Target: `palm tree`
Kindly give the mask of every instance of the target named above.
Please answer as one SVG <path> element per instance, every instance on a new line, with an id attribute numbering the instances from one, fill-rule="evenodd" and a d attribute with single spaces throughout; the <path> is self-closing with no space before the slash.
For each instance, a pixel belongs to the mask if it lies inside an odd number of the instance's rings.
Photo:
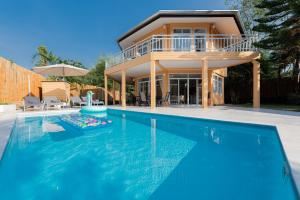
<path id="1" fill-rule="evenodd" d="M 45 66 L 53 64 L 57 64 L 59 61 L 58 57 L 55 56 L 52 52 L 48 51 L 47 47 L 42 45 L 41 45 L 37 47 L 37 51 L 32 58 L 35 66 Z"/>

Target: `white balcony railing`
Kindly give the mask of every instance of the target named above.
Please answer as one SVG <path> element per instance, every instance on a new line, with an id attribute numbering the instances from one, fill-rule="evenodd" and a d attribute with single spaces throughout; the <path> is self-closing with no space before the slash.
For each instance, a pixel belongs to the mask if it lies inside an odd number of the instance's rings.
<path id="1" fill-rule="evenodd" d="M 113 56 L 107 60 L 106 67 L 107 68 L 120 64 L 152 52 L 218 52 L 235 52 L 254 51 L 258 50 L 253 45 L 258 39 L 258 35 L 232 35 L 216 34 L 182 35 L 178 35 L 175 34 L 171 35 L 154 35 L 131 46 L 125 49 L 121 52 Z"/>

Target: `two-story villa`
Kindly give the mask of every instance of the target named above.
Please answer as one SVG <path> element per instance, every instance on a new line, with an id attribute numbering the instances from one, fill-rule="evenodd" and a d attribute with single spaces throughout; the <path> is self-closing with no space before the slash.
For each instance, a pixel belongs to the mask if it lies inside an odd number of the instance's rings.
<path id="1" fill-rule="evenodd" d="M 176 104 L 196 105 L 200 105 L 204 108 L 210 105 L 217 105 L 224 104 L 224 79 L 227 75 L 227 68 L 235 66 L 239 64 L 253 62 L 253 106 L 257 109 L 260 105 L 260 66 L 258 60 L 259 54 L 253 44 L 257 39 L 257 36 L 245 34 L 245 30 L 240 18 L 238 11 L 231 10 L 217 11 L 205 11 L 201 10 L 185 11 L 169 10 L 171 11 L 159 11 L 123 35 L 118 39 L 118 43 L 122 51 L 110 59 L 107 63 L 105 74 L 105 86 L 107 92 L 107 79 L 110 78 L 121 83 L 121 96 L 122 106 L 126 108 L 126 81 L 134 81 L 135 85 L 135 95 L 143 99 L 148 98 L 152 109 L 156 107 L 158 101 L 162 99 L 166 99 L 170 105 Z M 105 98 L 106 105 L 108 101 L 108 96 L 106 91 Z"/>

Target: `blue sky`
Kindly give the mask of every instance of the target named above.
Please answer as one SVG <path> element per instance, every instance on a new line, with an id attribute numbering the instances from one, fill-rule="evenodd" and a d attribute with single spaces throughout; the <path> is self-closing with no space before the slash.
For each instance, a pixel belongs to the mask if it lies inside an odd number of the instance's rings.
<path id="1" fill-rule="evenodd" d="M 92 67 L 96 62 L 100 55 L 105 54 L 110 54 L 119 51 L 116 41 L 118 37 L 143 20 L 159 10 L 178 9 L 225 9 L 224 0 L 0 0 L 1 9 L 0 16 L 0 56 L 10 59 L 18 64 L 28 68 L 33 67 L 32 58 L 38 45 L 45 45 L 56 55 L 66 59 L 71 59 L 78 60 L 88 67 Z"/>

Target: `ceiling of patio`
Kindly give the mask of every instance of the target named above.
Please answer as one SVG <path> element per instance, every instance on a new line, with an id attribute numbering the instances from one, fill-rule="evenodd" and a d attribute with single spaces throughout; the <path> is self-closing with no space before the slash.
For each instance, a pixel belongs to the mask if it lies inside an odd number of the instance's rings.
<path id="1" fill-rule="evenodd" d="M 159 61 L 159 64 L 164 68 L 163 70 L 160 66 L 156 66 L 156 72 L 163 71 L 164 69 L 168 70 L 187 69 L 200 69 L 203 65 L 201 61 L 184 61 L 166 60 L 162 60 L 164 61 Z M 126 72 L 126 78 L 127 80 L 131 80 L 132 78 L 139 77 L 150 74 L 150 62 L 145 62 L 147 63 L 144 63 L 128 69 Z M 249 62 L 250 61 L 244 60 L 209 60 L 208 63 L 208 68 L 221 68 L 225 67 L 236 66 L 236 65 Z M 109 76 L 118 81 L 121 81 L 121 71 L 119 71 L 114 73 L 109 75 Z"/>

